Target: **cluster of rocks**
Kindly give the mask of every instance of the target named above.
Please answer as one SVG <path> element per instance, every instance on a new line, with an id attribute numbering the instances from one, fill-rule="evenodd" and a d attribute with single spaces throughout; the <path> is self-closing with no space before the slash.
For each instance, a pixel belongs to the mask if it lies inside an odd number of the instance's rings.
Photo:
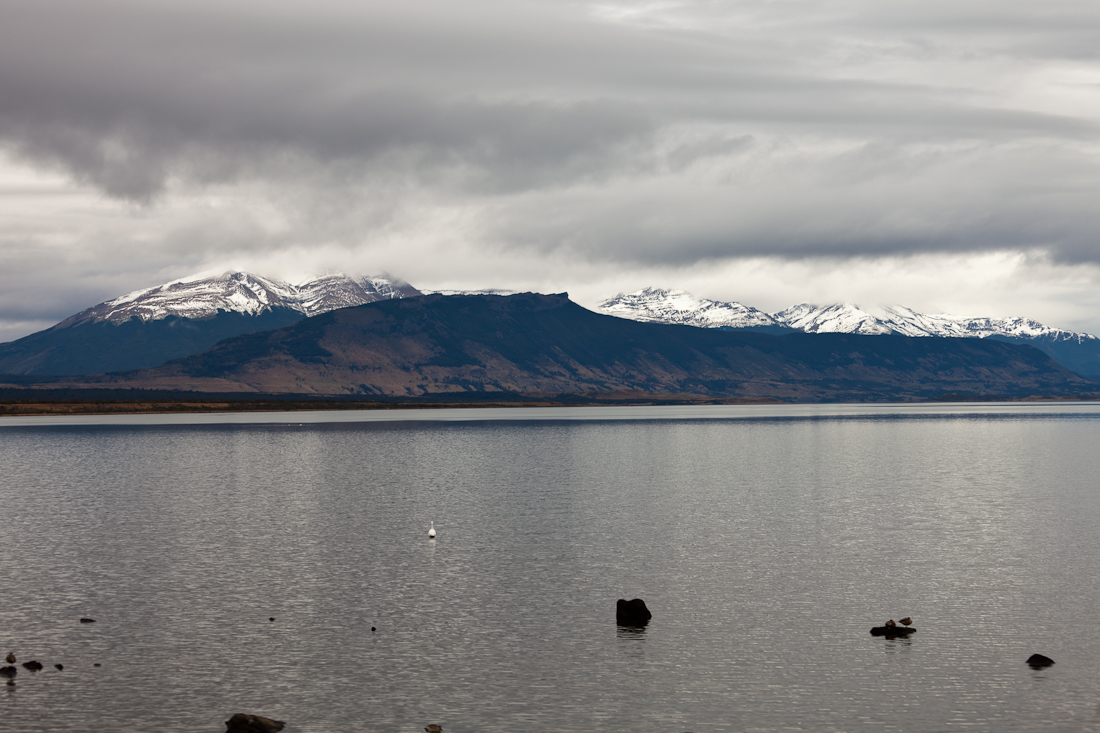
<path id="1" fill-rule="evenodd" d="M 5 658 L 7 666 L 0 667 L 0 676 L 7 679 L 6 686 L 14 686 L 18 669 L 15 665 L 18 660 L 14 652 L 9 652 Z M 37 660 L 31 660 L 21 664 L 22 667 L 28 671 L 35 672 L 42 670 L 45 666 Z M 85 617 L 81 617 L 79 623 L 95 623 L 96 619 Z M 64 670 L 64 664 L 57 663 L 52 666 L 59 671 Z M 100 663 L 95 663 L 93 667 L 101 667 Z"/>
<path id="2" fill-rule="evenodd" d="M 17 658 L 14 652 L 9 652 L 5 658 L 7 666 L 0 667 L 0 677 L 7 678 L 7 686 L 14 686 L 15 682 L 14 679 L 18 672 L 18 668 L 15 665 Z M 36 672 L 41 670 L 45 667 L 42 663 L 36 660 L 31 660 L 21 664 L 21 666 L 28 671 Z M 65 665 L 58 663 L 53 665 L 58 671 L 63 670 Z"/>
<path id="3" fill-rule="evenodd" d="M 285 722 L 254 714 L 236 713 L 226 722 L 227 733 L 276 733 L 285 727 Z M 616 622 L 618 626 L 635 627 L 645 627 L 653 616 L 642 599 L 636 598 L 631 600 L 618 599 L 616 607 Z M 915 632 L 912 619 L 907 616 L 896 622 L 891 619 L 881 626 L 873 627 L 870 632 L 873 636 L 883 636 L 888 638 L 905 637 Z M 8 665 L 0 668 L 0 677 L 8 678 L 7 685 L 14 685 L 14 678 L 18 671 L 15 665 L 18 659 L 12 651 L 4 658 Z M 1054 660 L 1040 654 L 1033 654 L 1025 662 L 1034 669 L 1043 669 L 1055 664 Z M 43 665 L 35 659 L 21 664 L 26 670 L 35 671 L 43 670 Z M 442 727 L 436 723 L 425 727 L 426 733 L 442 733 Z M 95 619 L 81 618 L 81 623 L 93 623 Z M 63 670 L 64 666 L 60 663 L 54 665 L 57 670 Z"/>
<path id="4" fill-rule="evenodd" d="M 876 636 L 883 636 L 888 638 L 905 637 L 917 630 L 911 626 L 913 620 L 909 617 L 905 617 L 896 622 L 892 619 L 888 620 L 883 626 L 872 627 L 870 634 Z M 1031 668 L 1037 670 L 1046 668 L 1055 664 L 1054 660 L 1042 654 L 1033 654 L 1025 661 Z"/>

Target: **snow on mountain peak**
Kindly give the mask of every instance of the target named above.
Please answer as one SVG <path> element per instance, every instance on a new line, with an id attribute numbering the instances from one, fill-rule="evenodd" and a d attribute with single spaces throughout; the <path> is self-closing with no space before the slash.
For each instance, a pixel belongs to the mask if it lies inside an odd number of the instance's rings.
<path id="1" fill-rule="evenodd" d="M 1100 342 L 1098 338 L 1088 334 L 1049 328 L 1031 319 L 1019 318 L 986 318 L 964 317 L 947 314 L 921 314 L 909 308 L 894 305 L 877 308 L 878 314 L 851 303 L 843 303 L 825 306 L 802 304 L 790 307 L 772 316 L 736 302 L 724 303 L 696 298 L 685 291 L 649 287 L 632 293 L 618 295 L 599 304 L 598 310 L 607 314 L 641 321 L 685 324 L 703 327 L 726 326 L 736 328 L 769 325 L 779 325 L 811 333 L 851 333 L 865 335 L 897 334 L 914 337 L 957 337 L 984 338 L 989 336 L 1056 341 Z"/>
<path id="2" fill-rule="evenodd" d="M 646 322 L 671 323 L 704 327 L 720 327 L 743 328 L 761 326 L 775 326 L 777 322 L 772 317 L 754 308 L 735 302 L 721 302 L 697 298 L 682 290 L 670 290 L 649 287 L 632 293 L 621 293 L 598 304 L 597 311 L 610 315 Z"/>
<path id="3" fill-rule="evenodd" d="M 211 318 L 219 311 L 235 312 L 255 316 L 274 308 L 287 308 L 310 316 L 336 309 L 385 299 L 407 297 L 421 293 L 402 281 L 386 277 L 353 277 L 338 273 L 314 277 L 297 284 L 266 278 L 242 271 L 229 271 L 212 277 L 191 276 L 153 287 L 138 290 L 94 306 L 63 321 L 56 327 L 65 327 L 84 323 L 106 321 L 117 324 L 136 318 L 142 321 L 160 320 L 169 316 L 197 319 Z"/>
<path id="4" fill-rule="evenodd" d="M 775 314 L 775 320 L 792 328 L 811 333 L 853 333 L 865 335 L 886 335 L 894 331 L 872 314 L 851 303 L 843 303 L 829 306 L 818 306 L 807 304 L 797 305 Z"/>

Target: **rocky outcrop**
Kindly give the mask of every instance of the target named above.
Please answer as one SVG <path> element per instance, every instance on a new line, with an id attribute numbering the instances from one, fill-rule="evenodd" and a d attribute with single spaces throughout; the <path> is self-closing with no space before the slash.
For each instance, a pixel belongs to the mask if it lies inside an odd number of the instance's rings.
<path id="1" fill-rule="evenodd" d="M 1042 669 L 1051 666 L 1055 664 L 1054 660 L 1041 654 L 1033 654 L 1027 659 L 1026 663 L 1034 669 Z"/>
<path id="2" fill-rule="evenodd" d="M 873 636 L 895 637 L 906 636 L 915 632 L 916 628 L 908 627 L 884 625 L 879 627 L 873 627 L 870 632 Z"/>
<path id="3" fill-rule="evenodd" d="M 645 626 L 649 622 L 652 616 L 643 599 L 636 598 L 629 601 L 622 599 L 617 600 L 616 619 L 617 624 L 623 626 Z"/>
<path id="4" fill-rule="evenodd" d="M 282 730 L 285 726 L 285 722 L 273 720 L 262 716 L 239 713 L 235 713 L 226 723 L 227 727 L 227 733 L 274 733 Z"/>

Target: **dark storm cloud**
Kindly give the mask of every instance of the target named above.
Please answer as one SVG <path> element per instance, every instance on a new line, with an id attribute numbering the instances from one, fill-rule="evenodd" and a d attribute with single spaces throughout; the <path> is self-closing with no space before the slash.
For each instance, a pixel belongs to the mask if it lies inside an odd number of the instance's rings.
<path id="1" fill-rule="evenodd" d="M 523 187 L 597 175 L 626 143 L 652 132 L 648 113 L 640 105 L 600 95 L 522 98 L 496 95 L 491 78 L 511 75 L 492 69 L 508 60 L 487 58 L 473 37 L 450 38 L 426 20 L 417 29 L 397 27 L 384 17 L 343 27 L 338 18 L 317 20 L 312 16 L 202 14 L 169 6 L 46 2 L 42 7 L 11 8 L 6 14 L 0 49 L 0 131 L 6 144 L 27 158 L 61 166 L 111 195 L 142 200 L 157 195 L 173 175 L 204 182 L 294 172 L 278 168 L 289 159 L 322 165 L 357 163 L 373 165 L 390 155 L 433 177 L 442 169 L 460 171 L 490 189 Z"/>
<path id="2" fill-rule="evenodd" d="M 8 0 L 0 11 L 0 145 L 36 165 L 55 167 L 113 197 L 156 206 L 177 186 L 191 191 L 211 184 L 258 183 L 283 202 L 312 182 L 297 204 L 298 231 L 280 234 L 288 242 L 323 227 L 363 238 L 363 217 L 325 207 L 320 201 L 384 200 L 394 191 L 444 207 L 466 207 L 487 245 L 574 253 L 594 260 L 681 264 L 712 258 L 747 256 L 863 256 L 1009 248 L 1042 248 L 1063 261 L 1097 261 L 1098 138 L 1097 59 L 1100 47 L 1100 7 L 1081 3 L 791 2 L 676 3 L 665 6 L 529 2 L 253 3 Z M 1083 77 L 1061 79 L 1074 64 Z"/>

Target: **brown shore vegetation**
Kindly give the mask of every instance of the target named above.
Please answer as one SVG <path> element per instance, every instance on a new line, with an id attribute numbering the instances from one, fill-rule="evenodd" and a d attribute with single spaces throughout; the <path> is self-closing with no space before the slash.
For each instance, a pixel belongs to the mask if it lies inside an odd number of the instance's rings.
<path id="1" fill-rule="evenodd" d="M 459 408 L 487 408 L 618 405 L 637 405 L 778 404 L 776 400 L 720 399 L 687 395 L 655 395 L 638 393 L 619 392 L 583 395 L 532 396 L 528 399 L 492 401 L 364 401 L 341 399 L 326 400 L 322 399 L 295 400 L 281 399 L 58 399 L 0 399 L 0 416 L 208 413 L 247 412 L 344 411 L 353 410 L 405 410 Z"/>

